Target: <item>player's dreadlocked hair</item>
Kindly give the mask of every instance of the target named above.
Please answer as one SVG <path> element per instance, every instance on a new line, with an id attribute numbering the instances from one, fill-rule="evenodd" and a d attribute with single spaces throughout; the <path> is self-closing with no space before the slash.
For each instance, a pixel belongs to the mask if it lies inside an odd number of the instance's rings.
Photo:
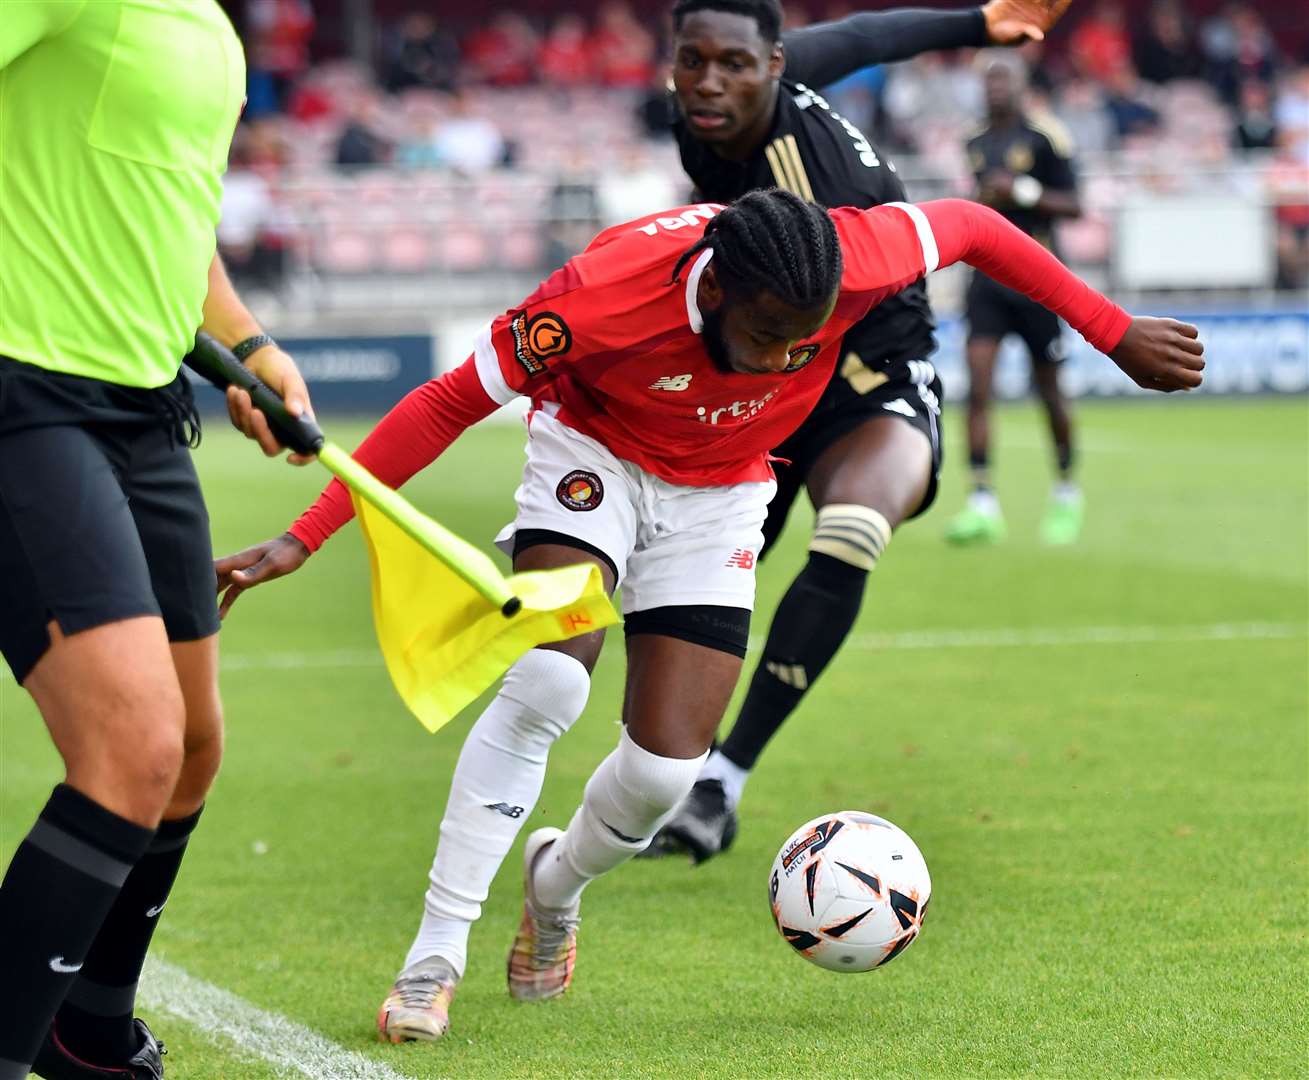
<path id="1" fill-rule="evenodd" d="M 674 32 L 680 31 L 683 20 L 693 12 L 704 10 L 719 11 L 743 15 L 756 21 L 761 36 L 767 44 L 772 45 L 780 39 L 782 22 L 782 11 L 780 0 L 676 0 L 671 11 Z"/>
<path id="2" fill-rule="evenodd" d="M 842 271 L 842 254 L 835 225 L 825 209 L 781 188 L 750 191 L 707 222 L 702 239 L 683 253 L 672 272 L 676 282 L 686 264 L 705 248 L 713 248 L 715 272 L 725 291 L 740 296 L 753 296 L 768 290 L 796 310 L 812 310 L 828 304 L 839 288 Z"/>

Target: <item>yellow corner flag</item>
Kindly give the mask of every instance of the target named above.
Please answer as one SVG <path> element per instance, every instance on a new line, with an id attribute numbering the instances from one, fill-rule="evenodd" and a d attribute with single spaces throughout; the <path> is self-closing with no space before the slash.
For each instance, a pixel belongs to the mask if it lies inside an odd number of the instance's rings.
<path id="1" fill-rule="evenodd" d="M 454 570 L 438 559 L 366 499 L 354 493 L 353 500 L 370 555 L 375 630 L 392 681 L 407 706 L 429 731 L 436 732 L 488 687 L 533 646 L 578 636 L 620 621 L 605 591 L 599 566 L 589 563 L 559 569 L 515 575 L 505 580 L 513 594 L 522 600 L 522 608 L 511 618 Z"/>

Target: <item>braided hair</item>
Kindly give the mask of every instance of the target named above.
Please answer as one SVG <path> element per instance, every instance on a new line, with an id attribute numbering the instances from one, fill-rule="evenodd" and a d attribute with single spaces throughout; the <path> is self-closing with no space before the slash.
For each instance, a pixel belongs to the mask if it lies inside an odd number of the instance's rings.
<path id="1" fill-rule="evenodd" d="M 826 209 L 785 190 L 776 188 L 750 191 L 706 223 L 703 237 L 680 256 L 672 276 L 676 282 L 686 264 L 705 248 L 714 250 L 714 271 L 725 292 L 740 297 L 752 297 L 766 290 L 797 310 L 813 310 L 829 303 L 839 288 L 842 272 L 842 254 L 835 226 Z"/>
<path id="2" fill-rule="evenodd" d="M 676 0 L 671 9 L 671 14 L 674 31 L 679 32 L 685 18 L 694 12 L 704 10 L 717 11 L 743 15 L 754 20 L 758 26 L 761 38 L 770 46 L 780 40 L 783 15 L 780 0 Z"/>

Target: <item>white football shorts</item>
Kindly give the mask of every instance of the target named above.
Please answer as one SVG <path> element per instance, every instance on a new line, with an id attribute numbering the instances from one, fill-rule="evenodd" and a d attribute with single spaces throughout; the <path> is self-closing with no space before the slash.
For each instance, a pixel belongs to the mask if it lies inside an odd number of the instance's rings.
<path id="1" fill-rule="evenodd" d="M 773 480 L 706 487 L 681 486 L 664 481 L 619 458 L 595 440 L 564 425 L 542 409 L 528 415 L 527 459 L 521 483 L 515 494 L 517 517 L 496 536 L 496 545 L 512 557 L 515 534 L 520 530 L 547 530 L 580 540 L 608 555 L 618 573 L 624 615 L 666 606 L 711 605 L 753 609 L 755 589 L 754 564 L 763 544 L 762 525 L 777 484 Z"/>

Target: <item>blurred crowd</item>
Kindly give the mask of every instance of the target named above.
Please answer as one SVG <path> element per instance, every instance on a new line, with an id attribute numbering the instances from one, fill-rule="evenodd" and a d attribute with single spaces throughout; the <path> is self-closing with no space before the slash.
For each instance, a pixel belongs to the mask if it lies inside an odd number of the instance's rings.
<path id="1" fill-rule="evenodd" d="M 314 58 L 315 15 L 311 0 L 247 0 L 244 25 L 250 66 L 249 104 L 234 144 L 223 250 L 251 274 L 276 277 L 294 230 L 281 177 L 296 171 L 390 166 L 472 182 L 508 172 L 547 179 L 536 185 L 551 212 L 572 207 L 588 229 L 614 215 L 629 216 L 657 200 L 676 201 L 685 195 L 668 138 L 665 26 L 638 17 L 627 0 L 604 0 L 588 18 L 569 12 L 541 22 L 501 7 L 460 35 L 429 12 L 416 11 L 380 28 L 372 66 Z M 1309 282 L 1309 57 L 1286 54 L 1256 7 L 1236 0 L 1202 21 L 1191 16 L 1183 0 L 1156 0 L 1144 9 L 1128 7 L 1120 0 L 1083 4 L 1047 44 L 1023 47 L 1030 72 L 1032 107 L 1061 119 L 1084 161 L 1106 152 L 1183 171 L 1220 168 L 1247 150 L 1265 153 L 1270 201 L 1276 203 L 1281 285 Z M 970 50 L 925 55 L 907 63 L 859 72 L 823 91 L 835 107 L 893 153 L 916 155 L 919 171 L 964 176 L 962 142 L 984 116 L 981 63 Z M 814 13 L 837 19 L 852 9 L 841 1 Z M 803 26 L 810 13 L 791 4 L 787 25 Z"/>

